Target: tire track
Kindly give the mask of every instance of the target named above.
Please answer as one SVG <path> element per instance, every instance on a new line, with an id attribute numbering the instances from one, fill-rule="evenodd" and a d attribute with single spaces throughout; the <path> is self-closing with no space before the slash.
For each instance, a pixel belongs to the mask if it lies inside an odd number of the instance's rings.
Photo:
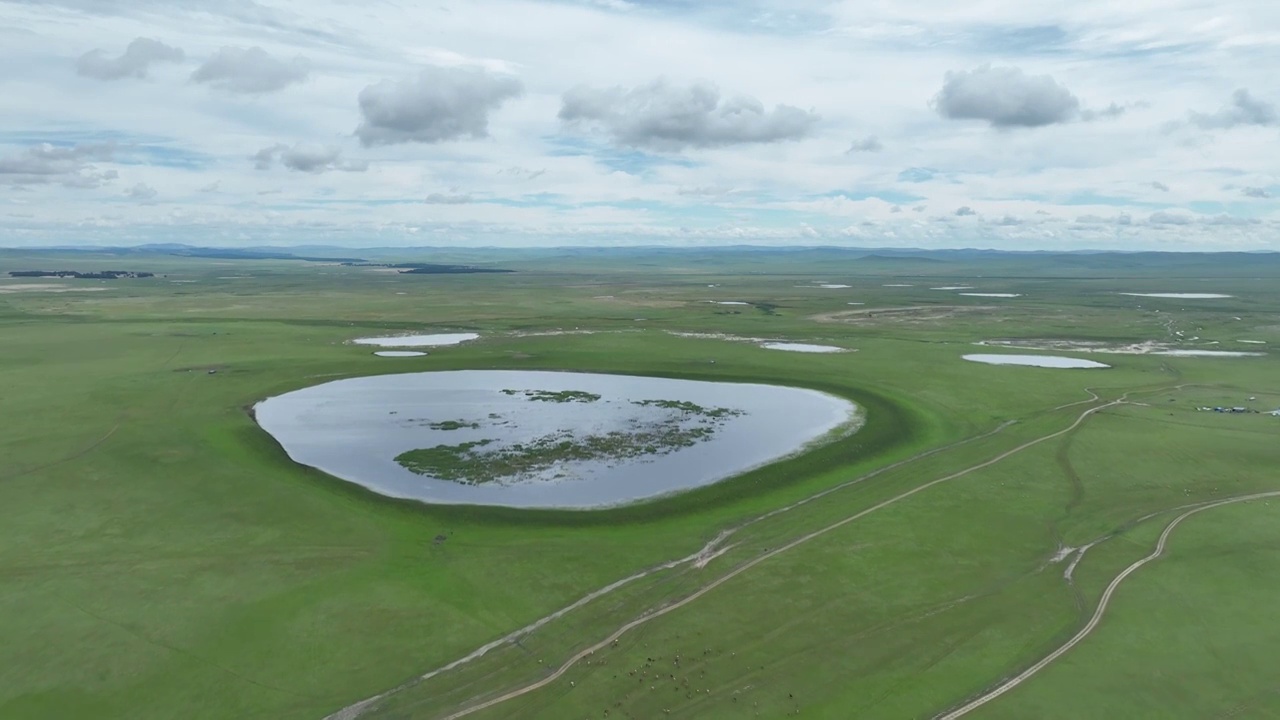
<path id="1" fill-rule="evenodd" d="M 1123 581 L 1146 564 L 1159 558 L 1164 553 L 1170 534 L 1186 519 L 1200 512 L 1226 505 L 1258 499 L 1280 497 L 1280 491 L 1246 495 L 1208 503 L 1182 513 L 1165 527 L 1152 553 L 1130 565 L 1112 580 L 1105 590 L 1093 615 L 1087 624 L 1070 640 L 1026 670 L 972 701 L 957 709 L 936 717 L 939 720 L 955 720 L 1011 691 L 1068 652 L 1094 631 L 1100 622 L 1114 594 Z"/>
<path id="2" fill-rule="evenodd" d="M 516 642 L 550 622 L 567 614 L 626 585 L 657 573 L 687 564 L 704 567 L 717 555 L 721 544 L 738 532 L 756 524 L 798 508 L 817 500 L 925 458 L 997 435 L 1018 421 L 1010 420 L 985 433 L 917 454 L 819 492 L 795 502 L 760 515 L 723 531 L 697 552 L 686 557 L 646 569 L 610 584 L 545 617 L 482 646 L 469 654 L 446 665 L 411 679 L 391 689 L 347 706 L 323 718 L 323 720 L 355 720 L 387 698 L 411 688 L 438 675 L 478 659 L 503 645 Z M 1086 389 L 1092 398 L 1057 407 L 1054 411 L 1099 400 L 1098 394 Z"/>
<path id="3" fill-rule="evenodd" d="M 668 604 L 632 620 L 616 630 L 606 638 L 580 651 L 550 674 L 539 680 L 496 697 L 445 716 L 442 720 L 455 720 L 492 707 L 545 687 L 560 678 L 583 659 L 604 648 L 631 630 L 688 605 L 731 580 L 764 562 L 873 513 L 936 486 L 965 476 L 996 464 L 1025 450 L 1073 431 L 1095 413 L 1125 403 L 1127 399 L 1123 398 L 1086 410 L 1069 427 L 1027 442 L 986 461 L 916 487 L 803 536 L 747 562 L 688 596 L 674 603 Z M 348 720 L 357 716 L 331 717 L 335 720 Z"/>

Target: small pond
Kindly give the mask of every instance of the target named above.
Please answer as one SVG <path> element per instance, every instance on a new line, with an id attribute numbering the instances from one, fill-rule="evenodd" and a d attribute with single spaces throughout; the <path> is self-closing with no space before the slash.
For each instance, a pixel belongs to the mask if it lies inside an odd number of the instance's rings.
<path id="1" fill-rule="evenodd" d="M 383 347 L 433 347 L 453 345 L 478 339 L 479 335 L 475 333 L 451 333 L 447 334 L 433 334 L 398 336 L 360 338 L 350 341 L 355 344 Z"/>
<path id="2" fill-rule="evenodd" d="M 1169 349 L 1154 352 L 1153 354 L 1159 355 L 1180 357 L 1231 358 L 1254 357 L 1265 357 L 1266 353 L 1252 352 L 1227 351 L 1188 349 Z"/>
<path id="3" fill-rule="evenodd" d="M 845 348 L 835 346 L 801 343 L 777 342 L 768 342 L 761 344 L 761 347 L 766 349 L 783 351 L 807 353 L 837 353 L 846 352 Z"/>
<path id="4" fill-rule="evenodd" d="M 1071 368 L 1086 369 L 1109 368 L 1109 365 L 1089 360 L 1060 356 L 1039 355 L 989 354 L 970 354 L 962 356 L 964 360 L 995 365 L 1008 365 L 1050 368 Z"/>
<path id="5" fill-rule="evenodd" d="M 841 398 L 811 390 L 778 386 L 561 372 L 469 370 L 396 374 L 338 380 L 267 399 L 254 407 L 257 421 L 295 461 L 389 496 L 446 504 L 473 504 L 531 508 L 591 508 L 623 504 L 683 491 L 722 480 L 795 453 L 835 433 L 855 430 L 860 419 L 856 406 Z"/>
<path id="6" fill-rule="evenodd" d="M 1226 294 L 1208 293 L 1129 293 L 1120 293 L 1123 295 L 1141 297 L 1175 299 L 1225 299 L 1234 297 Z"/>
<path id="7" fill-rule="evenodd" d="M 427 352 L 417 351 L 407 351 L 385 350 L 383 351 L 377 351 L 373 353 L 375 356 L 396 358 L 415 357 L 422 357 L 427 355 Z"/>

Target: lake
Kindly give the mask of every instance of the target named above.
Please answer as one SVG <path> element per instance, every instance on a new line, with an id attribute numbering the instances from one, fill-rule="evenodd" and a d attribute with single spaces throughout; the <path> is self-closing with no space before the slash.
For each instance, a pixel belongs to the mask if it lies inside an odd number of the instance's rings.
<path id="1" fill-rule="evenodd" d="M 721 383 L 633 376 L 559 372 L 466 370 L 383 375 L 333 381 L 268 399 L 255 406 L 257 423 L 277 440 L 293 460 L 388 496 L 445 504 L 472 504 L 530 508 L 597 508 L 645 500 L 710 484 L 796 453 L 815 441 L 858 427 L 858 408 L 847 400 L 813 390 L 758 384 Z"/>

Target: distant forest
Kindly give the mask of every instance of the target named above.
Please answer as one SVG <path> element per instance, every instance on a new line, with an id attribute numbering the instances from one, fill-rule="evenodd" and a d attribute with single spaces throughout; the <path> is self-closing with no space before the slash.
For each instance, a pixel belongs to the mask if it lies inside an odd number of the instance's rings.
<path id="1" fill-rule="evenodd" d="M 33 270 L 25 271 L 11 271 L 7 273 L 12 277 L 53 277 L 60 278 L 113 280 L 123 278 L 145 278 L 154 277 L 154 273 L 148 272 L 111 270 L 92 272 L 83 272 L 64 270 L 53 271 Z"/>

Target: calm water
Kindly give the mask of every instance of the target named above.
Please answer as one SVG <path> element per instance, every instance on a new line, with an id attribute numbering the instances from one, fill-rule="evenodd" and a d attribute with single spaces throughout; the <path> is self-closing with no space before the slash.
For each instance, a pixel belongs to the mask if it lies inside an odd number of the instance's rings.
<path id="1" fill-rule="evenodd" d="M 964 360 L 995 365 L 1009 365 L 1051 368 L 1068 368 L 1091 369 L 1107 368 L 1111 366 L 1089 360 L 1059 356 L 1037 355 L 972 354 L 963 356 Z"/>
<path id="2" fill-rule="evenodd" d="M 1233 296 L 1225 294 L 1211 293 L 1120 293 L 1124 295 L 1139 297 L 1174 299 L 1223 299 L 1232 298 Z"/>
<path id="3" fill-rule="evenodd" d="M 796 452 L 805 445 L 855 421 L 857 408 L 846 400 L 815 391 L 777 386 L 576 373 L 505 371 L 450 371 L 387 375 L 341 380 L 292 392 L 260 403 L 255 407 L 257 422 L 281 444 L 292 459 L 385 495 L 446 504 L 474 504 L 537 508 L 587 508 L 621 504 L 686 490 L 721 480 Z M 663 410 L 631 404 L 642 400 L 679 400 L 742 411 L 742 415 L 725 418 L 711 439 L 666 455 L 617 461 L 565 462 L 555 470 L 566 477 L 472 486 L 416 474 L 400 466 L 393 458 L 409 450 L 489 439 L 505 444 L 526 442 L 561 430 L 590 435 L 628 429 L 637 420 L 656 419 Z M 521 394 L 505 395 L 504 390 L 586 391 L 602 396 L 593 403 L 536 402 Z M 448 421 L 480 424 L 480 429 L 434 430 L 428 425 Z"/>
<path id="4" fill-rule="evenodd" d="M 760 345 L 766 349 L 807 353 L 836 353 L 845 352 L 845 348 L 834 346 L 800 343 L 774 342 L 768 342 Z"/>
<path id="5" fill-rule="evenodd" d="M 370 345 L 382 347 L 433 347 L 453 345 L 478 339 L 479 335 L 475 333 L 449 333 L 445 334 L 434 334 L 361 338 L 350 341 L 359 345 Z"/>

